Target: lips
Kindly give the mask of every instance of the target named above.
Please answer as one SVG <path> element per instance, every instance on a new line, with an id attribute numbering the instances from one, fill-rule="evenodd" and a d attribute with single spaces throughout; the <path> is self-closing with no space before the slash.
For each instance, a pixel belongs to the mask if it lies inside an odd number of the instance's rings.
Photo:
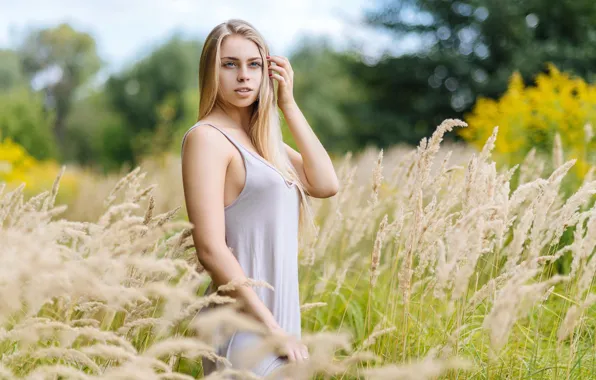
<path id="1" fill-rule="evenodd" d="M 253 95 L 251 95 L 253 91 L 252 89 L 248 89 L 240 88 L 241 89 L 236 89 L 235 91 L 240 97 L 245 98 L 251 97 Z"/>

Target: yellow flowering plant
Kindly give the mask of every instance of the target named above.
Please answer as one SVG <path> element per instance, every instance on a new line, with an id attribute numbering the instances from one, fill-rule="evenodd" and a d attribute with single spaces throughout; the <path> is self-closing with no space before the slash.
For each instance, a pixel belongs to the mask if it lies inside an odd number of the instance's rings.
<path id="1" fill-rule="evenodd" d="M 547 73 L 541 73 L 536 76 L 534 86 L 525 86 L 521 75 L 517 71 L 510 77 L 507 91 L 497 100 L 480 97 L 471 112 L 464 116 L 469 127 L 458 131 L 461 136 L 476 147 L 481 148 L 497 125 L 499 129 L 494 152 L 496 161 L 500 164 L 513 165 L 520 163 L 531 149 L 535 147 L 538 154 L 551 155 L 557 134 L 559 134 L 565 160 L 573 159 L 577 160 L 573 170 L 576 177 L 581 180 L 592 165 L 596 164 L 596 142 L 594 138 L 592 126 L 596 124 L 596 85 L 587 84 L 582 78 L 574 77 L 567 73 L 559 71 L 554 65 L 549 63 Z"/>
<path id="2" fill-rule="evenodd" d="M 0 181 L 9 183 L 18 181 L 23 182 L 26 178 L 26 173 L 36 164 L 36 160 L 27 153 L 23 147 L 13 141 L 9 138 L 6 138 L 0 141 Z"/>
<path id="3" fill-rule="evenodd" d="M 54 160 L 38 160 L 33 157 L 20 145 L 9 138 L 3 138 L 0 135 L 0 183 L 6 183 L 9 189 L 14 188 L 25 182 L 25 193 L 29 195 L 38 193 L 41 189 L 45 189 L 51 187 L 60 169 L 59 163 Z M 58 199 L 71 197 L 75 191 L 77 186 L 76 175 L 66 172 L 61 181 L 61 189 Z"/>

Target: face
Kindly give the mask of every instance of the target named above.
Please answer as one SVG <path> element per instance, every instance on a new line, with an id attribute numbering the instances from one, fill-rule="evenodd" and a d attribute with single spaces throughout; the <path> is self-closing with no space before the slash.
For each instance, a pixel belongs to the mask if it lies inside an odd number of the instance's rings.
<path id="1" fill-rule="evenodd" d="M 259 93 L 259 89 L 262 79 L 263 62 L 256 44 L 253 42 L 239 35 L 228 35 L 222 42 L 220 55 L 221 57 L 219 75 L 220 95 L 228 102 L 237 107 L 247 107 L 254 103 L 257 98 Z M 237 90 L 244 87 L 251 89 L 244 92 Z"/>

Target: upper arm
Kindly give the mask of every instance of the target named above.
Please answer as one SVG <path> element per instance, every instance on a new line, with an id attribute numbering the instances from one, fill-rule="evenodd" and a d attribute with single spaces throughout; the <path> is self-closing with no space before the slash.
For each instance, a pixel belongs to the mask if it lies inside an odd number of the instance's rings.
<path id="1" fill-rule="evenodd" d="M 312 189 L 306 177 L 303 165 L 303 160 L 301 154 L 295 150 L 286 143 L 284 141 L 284 145 L 290 161 L 297 173 L 301 181 L 304 185 L 304 191 L 310 196 L 312 196 Z"/>
<path id="2" fill-rule="evenodd" d="M 317 198 L 326 198 L 330 196 L 328 191 L 322 191 L 313 186 L 308 180 L 304 168 L 302 155 L 284 142 L 284 145 L 290 161 L 294 167 L 301 181 L 304 185 L 304 190 L 309 196 Z M 336 193 L 334 192 L 332 195 Z"/>
<path id="3" fill-rule="evenodd" d="M 227 167 L 232 158 L 222 139 L 225 138 L 221 133 L 213 128 L 206 128 L 196 127 L 187 134 L 182 150 L 182 176 L 185 200 L 189 220 L 194 226 L 192 234 L 197 254 L 203 251 L 211 251 L 225 243 L 224 187 Z"/>

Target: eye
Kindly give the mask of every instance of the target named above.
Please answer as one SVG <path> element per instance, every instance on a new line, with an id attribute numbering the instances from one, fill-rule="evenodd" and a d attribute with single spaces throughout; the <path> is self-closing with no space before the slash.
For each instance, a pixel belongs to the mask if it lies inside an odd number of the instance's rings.
<path id="1" fill-rule="evenodd" d="M 255 62 L 257 61 L 251 63 L 257 64 L 256 65 L 257 67 L 261 66 L 261 63 L 259 62 Z"/>
<path id="2" fill-rule="evenodd" d="M 224 66 L 228 66 L 229 68 L 228 64 L 233 64 L 234 66 L 235 63 L 230 61 L 225 63 L 224 62 Z"/>

